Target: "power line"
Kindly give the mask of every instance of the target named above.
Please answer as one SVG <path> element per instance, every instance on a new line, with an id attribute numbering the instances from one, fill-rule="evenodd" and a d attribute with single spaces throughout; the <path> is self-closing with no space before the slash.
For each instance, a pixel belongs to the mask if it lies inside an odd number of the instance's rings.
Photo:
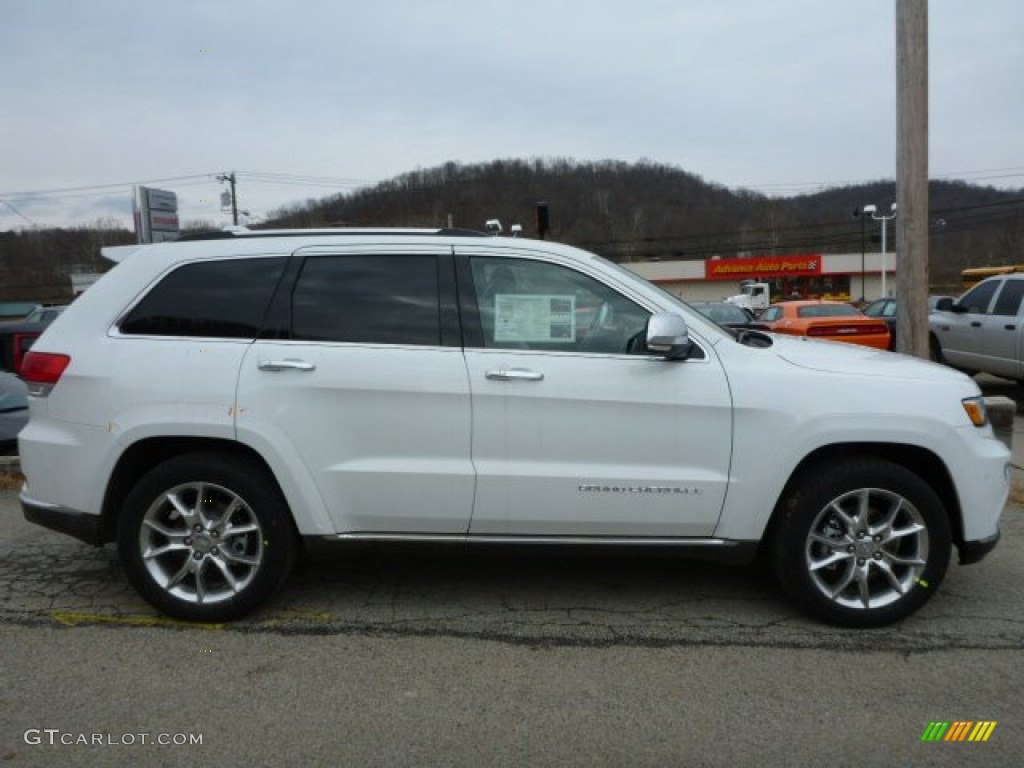
<path id="1" fill-rule="evenodd" d="M 71 193 L 78 193 L 152 184 L 197 179 L 211 178 L 213 174 L 203 174 L 136 181 L 100 184 L 19 192 L 0 193 L 0 198 L 7 198 L 16 200 L 50 196 L 67 196 Z"/>

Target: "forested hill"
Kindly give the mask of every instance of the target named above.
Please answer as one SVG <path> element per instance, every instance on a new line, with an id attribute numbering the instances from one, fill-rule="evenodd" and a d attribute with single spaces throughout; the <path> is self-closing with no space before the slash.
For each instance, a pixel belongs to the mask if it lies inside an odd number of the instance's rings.
<path id="1" fill-rule="evenodd" d="M 771 197 L 745 190 L 731 190 L 676 168 L 649 162 L 579 162 L 571 160 L 503 160 L 477 165 L 446 164 L 440 167 L 412 172 L 369 188 L 276 211 L 262 227 L 374 226 L 443 227 L 450 221 L 456 227 L 483 229 L 487 219 L 500 219 L 507 235 L 512 224 L 521 223 L 525 237 L 536 237 L 536 204 L 548 202 L 552 239 L 582 246 L 617 261 L 688 259 L 765 254 L 859 252 L 862 222 L 852 211 L 870 203 L 886 214 L 895 198 L 895 183 L 882 182 L 837 188 L 795 197 Z M 959 284 L 958 273 L 962 267 L 1024 262 L 1024 190 L 1004 191 L 957 182 L 937 182 L 931 184 L 931 285 L 953 293 Z M 99 255 L 100 246 L 134 242 L 134 235 L 108 219 L 92 227 L 0 232 L 0 300 L 67 300 L 70 296 L 70 270 L 103 270 L 111 266 Z M 866 251 L 880 250 L 880 222 L 863 220 Z M 894 251 L 895 229 L 889 226 L 888 249 Z"/>
<path id="2" fill-rule="evenodd" d="M 895 198 L 895 183 L 886 181 L 831 189 L 794 197 L 771 197 L 745 190 L 731 190 L 679 169 L 646 161 L 634 164 L 612 161 L 593 163 L 568 160 L 503 160 L 477 165 L 448 164 L 412 172 L 372 187 L 278 211 L 265 226 L 279 227 L 346 226 L 447 226 L 482 229 L 486 220 L 498 218 L 507 230 L 512 223 L 521 223 L 525 236 L 536 237 L 536 203 L 548 202 L 552 239 L 583 246 L 617 261 L 660 259 L 699 259 L 754 254 L 860 251 L 862 222 L 852 211 L 870 203 L 886 214 Z M 957 182 L 933 181 L 930 188 L 932 284 L 956 283 L 959 270 L 966 266 L 1024 261 L 1024 190 L 1004 191 Z M 865 220 L 866 250 L 880 250 L 880 221 Z M 895 230 L 889 225 L 887 248 L 894 250 Z"/>

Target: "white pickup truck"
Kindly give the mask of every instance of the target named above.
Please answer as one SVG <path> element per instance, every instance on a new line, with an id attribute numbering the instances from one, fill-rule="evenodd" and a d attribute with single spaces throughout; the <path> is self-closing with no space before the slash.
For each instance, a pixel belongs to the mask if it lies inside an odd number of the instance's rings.
<path id="1" fill-rule="evenodd" d="M 770 295 L 770 284 L 747 280 L 741 284 L 741 293 L 724 299 L 725 301 L 755 313 L 768 307 L 771 302 Z"/>
<path id="2" fill-rule="evenodd" d="M 969 372 L 984 372 L 1024 382 L 1024 274 L 1009 274 L 986 279 L 972 288 L 957 300 L 946 298 L 939 301 L 929 317 L 930 339 L 932 358 Z"/>

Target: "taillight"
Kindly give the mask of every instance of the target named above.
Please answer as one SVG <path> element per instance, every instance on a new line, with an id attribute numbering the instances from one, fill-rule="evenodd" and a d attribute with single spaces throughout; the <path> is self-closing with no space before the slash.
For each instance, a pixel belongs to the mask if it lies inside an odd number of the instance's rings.
<path id="1" fill-rule="evenodd" d="M 887 332 L 886 326 L 858 325 L 835 325 L 833 326 L 813 326 L 807 329 L 807 336 L 848 336 L 881 335 Z"/>
<path id="2" fill-rule="evenodd" d="M 28 386 L 29 394 L 44 397 L 48 395 L 60 378 L 72 360 L 69 355 L 29 351 L 22 362 L 20 376 Z"/>

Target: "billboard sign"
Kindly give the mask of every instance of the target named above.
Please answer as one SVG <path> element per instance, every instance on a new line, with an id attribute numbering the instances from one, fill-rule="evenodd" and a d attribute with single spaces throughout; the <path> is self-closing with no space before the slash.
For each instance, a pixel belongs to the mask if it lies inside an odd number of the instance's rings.
<path id="1" fill-rule="evenodd" d="M 152 243 L 176 239 L 179 233 L 179 221 L 177 211 L 177 198 L 174 192 L 149 188 L 137 185 L 134 189 L 133 207 L 136 236 L 139 243 Z"/>
<path id="2" fill-rule="evenodd" d="M 820 255 L 809 255 L 759 257 L 709 260 L 705 262 L 705 276 L 707 280 L 727 280 L 788 277 L 797 276 L 813 276 L 822 274 L 822 260 Z"/>

